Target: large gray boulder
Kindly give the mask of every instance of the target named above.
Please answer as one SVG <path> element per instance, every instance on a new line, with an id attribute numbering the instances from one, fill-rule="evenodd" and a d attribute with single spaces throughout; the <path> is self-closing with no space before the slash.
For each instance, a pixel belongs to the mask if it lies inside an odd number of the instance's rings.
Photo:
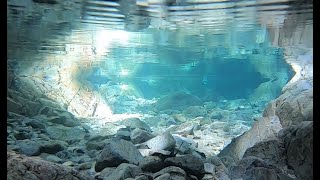
<path id="1" fill-rule="evenodd" d="M 228 170 L 220 159 L 216 156 L 211 156 L 206 158 L 205 163 L 211 163 L 215 165 L 215 172 L 218 178 L 223 179 L 229 178 L 228 176 L 229 172 Z M 224 177 L 226 178 L 223 178 Z"/>
<path id="2" fill-rule="evenodd" d="M 17 154 L 9 149 L 7 152 L 7 180 L 32 180 L 53 179 L 76 180 L 93 180 L 93 177 L 89 176 L 85 173 L 78 171 L 73 168 L 66 166 L 46 161 L 42 160 L 37 157 L 29 157 L 19 154 Z"/>
<path id="3" fill-rule="evenodd" d="M 182 169 L 178 167 L 173 166 L 169 166 L 169 167 L 164 168 L 161 170 L 155 173 L 154 172 L 153 179 L 158 180 L 166 180 L 170 179 L 175 180 L 186 180 L 187 176 L 186 172 Z"/>
<path id="4" fill-rule="evenodd" d="M 152 172 L 153 172 L 153 173 L 158 171 L 162 169 L 163 167 L 164 169 L 164 163 L 162 159 L 156 156 L 146 156 L 141 162 L 140 160 L 139 166 L 143 171 Z"/>
<path id="5" fill-rule="evenodd" d="M 277 138 L 271 138 L 273 139 L 268 139 L 258 143 L 252 147 L 247 149 L 243 157 L 244 158 L 251 156 L 254 156 L 259 158 L 263 160 L 269 164 L 279 167 L 282 167 L 286 165 L 286 153 L 283 141 L 281 139 Z"/>
<path id="6" fill-rule="evenodd" d="M 284 94 L 283 94 L 277 99 L 276 106 L 276 110 L 275 112 L 277 116 L 278 116 L 283 127 L 287 127 L 291 125 L 297 125 L 301 123 L 299 122 L 313 120 L 313 89 L 309 89 L 301 92 L 297 94 L 291 94 L 289 90 Z"/>
<path id="7" fill-rule="evenodd" d="M 128 178 L 133 178 L 137 176 L 142 172 L 141 168 L 135 165 L 126 163 L 121 163 L 116 169 L 112 171 L 112 173 L 107 174 L 107 172 L 103 178 L 103 180 L 124 180 Z"/>
<path id="8" fill-rule="evenodd" d="M 282 129 L 279 119 L 277 116 L 271 116 L 269 117 L 263 117 L 259 119 L 258 120 L 249 131 L 246 132 L 236 138 L 232 140 L 232 142 L 225 147 L 218 155 L 219 158 L 226 156 L 230 157 L 235 161 L 241 160 L 244 154 L 247 149 L 253 146 L 257 143 L 262 141 L 268 138 L 276 137 L 278 132 Z"/>
<path id="9" fill-rule="evenodd" d="M 40 154 L 40 143 L 30 140 L 22 140 L 17 142 L 17 148 L 16 150 L 20 153 L 30 156 L 35 156 Z"/>
<path id="10" fill-rule="evenodd" d="M 135 144 L 137 144 L 145 142 L 155 137 L 155 136 L 150 133 L 147 131 L 137 128 L 135 129 L 131 132 L 130 137 L 131 141 Z"/>
<path id="11" fill-rule="evenodd" d="M 299 126 L 295 127 L 292 131 L 288 131 L 283 135 L 285 144 L 287 159 L 288 165 L 293 168 L 295 174 L 298 178 L 307 180 L 309 179 L 313 179 L 313 122 L 311 121 L 305 121 L 299 124 Z"/>
<path id="12" fill-rule="evenodd" d="M 86 133 L 85 132 L 83 129 L 77 126 L 78 127 L 66 127 L 62 125 L 56 125 L 54 126 L 48 126 L 46 129 L 46 131 L 51 139 L 58 140 L 68 141 L 73 140 L 79 140 L 83 139 Z"/>
<path id="13" fill-rule="evenodd" d="M 195 175 L 198 177 L 202 176 L 204 173 L 204 161 L 200 158 L 197 156 L 192 155 L 190 154 L 191 155 L 187 155 L 179 156 L 175 157 L 167 158 L 164 162 L 166 166 L 174 166 L 182 168 L 186 172 L 189 174 Z"/>
<path id="14" fill-rule="evenodd" d="M 230 174 L 230 178 L 233 179 L 254 180 L 252 179 L 261 180 L 268 180 L 279 179 L 279 175 L 277 174 L 281 173 L 281 171 L 272 166 L 268 165 L 266 162 L 259 158 L 251 156 L 249 156 L 235 163 L 229 167 Z"/>
<path id="15" fill-rule="evenodd" d="M 106 141 L 106 144 L 100 155 L 97 159 L 97 161 L 95 165 L 95 170 L 98 172 L 102 170 L 106 167 L 115 167 L 121 164 L 122 163 L 129 163 L 138 165 L 139 163 L 143 158 L 143 157 L 138 150 L 133 144 L 132 142 L 126 141 L 121 139 L 119 140 L 115 139 L 111 139 Z"/>
<path id="16" fill-rule="evenodd" d="M 151 128 L 143 121 L 142 121 L 138 118 L 128 118 L 123 120 L 122 119 L 121 124 L 126 126 L 127 128 L 131 129 L 135 129 L 137 128 L 148 131 L 149 132 L 151 132 Z"/>

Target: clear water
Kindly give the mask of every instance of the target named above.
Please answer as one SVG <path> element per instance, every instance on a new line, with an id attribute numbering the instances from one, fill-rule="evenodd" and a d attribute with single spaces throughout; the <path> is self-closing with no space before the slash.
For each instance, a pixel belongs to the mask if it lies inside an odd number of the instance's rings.
<path id="1" fill-rule="evenodd" d="M 156 108 L 157 100 L 178 93 L 186 93 L 199 98 L 202 103 L 198 104 L 207 108 L 208 113 L 216 109 L 232 111 L 231 115 L 224 117 L 231 121 L 237 119 L 249 127 L 252 122 L 252 117 L 260 115 L 267 102 L 279 96 L 282 88 L 294 75 L 294 71 L 286 62 L 288 48 L 297 47 L 304 49 L 312 48 L 313 7 L 312 1 L 286 0 L 277 1 L 269 0 L 244 1 L 212 0 L 185 0 L 178 1 L 164 0 L 129 0 L 113 1 L 91 0 L 51 1 L 56 3 L 39 3 L 32 1 L 23 1 L 7 0 L 8 18 L 8 88 L 25 90 L 54 100 L 78 117 L 103 120 L 104 123 L 123 119 L 122 115 L 129 117 L 137 116 L 142 119 L 159 115 L 180 113 L 188 107 L 176 112 L 174 108 L 162 109 Z M 229 137 L 236 136 L 242 132 L 238 132 Z M 175 100 L 183 103 L 180 97 Z M 151 124 L 151 120 L 144 119 Z"/>

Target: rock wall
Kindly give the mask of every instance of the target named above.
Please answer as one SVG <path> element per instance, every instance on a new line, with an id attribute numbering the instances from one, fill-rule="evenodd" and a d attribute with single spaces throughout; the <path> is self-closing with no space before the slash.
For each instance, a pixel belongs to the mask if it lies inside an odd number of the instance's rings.
<path id="1" fill-rule="evenodd" d="M 313 30 L 313 25 L 308 23 L 308 14 L 306 15 L 288 15 L 282 28 L 271 28 L 269 31 L 275 45 L 279 46 L 284 48 L 284 57 L 287 63 L 291 65 L 295 72 L 295 76 L 290 80 L 282 90 L 282 94 L 276 99 L 270 102 L 263 114 L 263 118 L 259 119 L 251 129 L 235 139 L 217 155 L 228 165 L 231 178 L 238 178 L 249 179 L 255 177 L 263 177 L 268 175 L 274 177 L 285 177 L 291 179 L 299 178 L 300 179 L 313 179 L 313 106 L 313 48 L 312 44 Z M 243 166 L 243 162 L 247 168 L 240 173 L 238 167 Z M 253 156 L 261 159 L 255 160 L 249 159 Z M 270 117 L 279 121 L 269 121 Z M 275 167 L 270 169 L 270 164 Z M 230 161 L 237 161 L 231 164 Z M 253 161 L 257 162 L 252 166 Z"/>

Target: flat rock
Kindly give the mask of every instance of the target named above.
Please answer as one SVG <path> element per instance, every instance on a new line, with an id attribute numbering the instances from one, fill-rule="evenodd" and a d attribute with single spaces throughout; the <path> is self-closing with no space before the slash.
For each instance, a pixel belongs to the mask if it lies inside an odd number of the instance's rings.
<path id="1" fill-rule="evenodd" d="M 62 161 L 63 160 L 58 157 L 53 155 L 48 155 L 46 158 L 46 160 L 52 162 L 57 163 L 61 163 Z"/>
<path id="2" fill-rule="evenodd" d="M 170 156 L 168 155 L 172 154 L 172 152 L 164 150 L 150 149 L 138 149 L 142 156 L 144 157 L 149 156 L 154 156 L 152 155 L 158 156 L 156 155 Z"/>
<path id="3" fill-rule="evenodd" d="M 131 129 L 133 129 L 137 128 L 145 130 L 149 132 L 151 132 L 151 128 L 144 122 L 142 121 L 138 118 L 127 118 L 129 119 L 125 119 L 121 121 L 121 125 L 122 124 Z"/>
<path id="4" fill-rule="evenodd" d="M 80 140 L 84 138 L 85 134 L 84 130 L 82 128 L 78 127 L 67 127 L 60 125 L 57 125 L 53 126 L 48 126 L 46 129 L 46 131 L 51 139 L 63 140 L 64 141 L 76 140 Z"/>
<path id="5" fill-rule="evenodd" d="M 186 123 L 181 123 L 183 124 L 173 126 L 167 129 L 166 132 L 177 134 L 185 136 L 189 135 L 193 135 L 194 133 L 194 129 L 195 131 L 198 127 L 198 124 L 194 122 L 184 122 Z"/>
<path id="6" fill-rule="evenodd" d="M 120 139 L 120 140 L 111 139 L 106 141 L 106 144 L 100 155 L 97 159 L 97 161 L 95 165 L 95 170 L 98 172 L 102 170 L 106 167 L 115 167 L 121 164 L 121 163 L 125 163 L 138 164 L 143 158 L 143 157 L 138 150 L 131 142 Z"/>
<path id="7" fill-rule="evenodd" d="M 199 177 L 200 176 L 203 174 L 204 174 L 204 161 L 200 158 L 196 156 L 192 155 L 182 155 L 184 156 L 179 156 L 175 157 L 167 158 L 164 162 L 166 166 L 176 166 L 181 168 L 187 172 L 189 174 L 195 175 Z"/>
<path id="8" fill-rule="evenodd" d="M 62 115 L 57 116 L 53 116 L 48 119 L 48 121 L 53 123 L 60 124 L 67 127 L 71 127 L 80 126 L 80 123 L 76 121 L 76 120 L 72 118 L 68 118 L 68 117 L 62 114 Z"/>
<path id="9" fill-rule="evenodd" d="M 201 105 L 202 103 L 201 99 L 198 97 L 192 95 L 185 92 L 177 92 L 172 94 L 171 94 L 161 98 L 155 103 L 155 108 L 159 110 L 171 109 L 176 110 L 180 110 L 190 106 L 194 106 Z"/>
<path id="10" fill-rule="evenodd" d="M 203 117 L 207 115 L 207 111 L 206 108 L 205 108 L 201 106 L 191 106 L 189 107 L 183 111 L 183 114 L 188 117 L 193 118 L 195 118 L 201 116 Z"/>
<path id="11" fill-rule="evenodd" d="M 169 151 L 174 149 L 176 142 L 172 135 L 169 133 L 165 133 L 162 135 L 160 135 L 153 138 L 143 143 L 143 144 L 148 146 L 150 149 L 161 150 L 167 150 Z"/>

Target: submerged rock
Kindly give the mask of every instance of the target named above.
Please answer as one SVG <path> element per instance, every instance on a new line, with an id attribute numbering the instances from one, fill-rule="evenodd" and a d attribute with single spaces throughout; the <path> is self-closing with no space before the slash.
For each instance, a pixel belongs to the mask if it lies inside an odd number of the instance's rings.
<path id="1" fill-rule="evenodd" d="M 129 118 L 124 120 L 120 123 L 131 129 L 133 129 L 137 128 L 145 130 L 151 132 L 151 128 L 144 122 L 142 121 L 138 118 Z"/>
<path id="2" fill-rule="evenodd" d="M 182 155 L 184 156 L 179 156 L 175 157 L 167 158 L 164 162 L 166 166 L 175 166 L 179 167 L 183 169 L 189 174 L 195 175 L 198 177 L 200 177 L 203 173 L 204 175 L 204 161 L 200 158 L 196 156 L 192 155 Z"/>
<path id="3" fill-rule="evenodd" d="M 140 160 L 139 166 L 143 171 L 152 172 L 154 173 L 161 170 L 163 167 L 164 169 L 164 163 L 161 158 L 160 158 L 156 156 L 149 156 L 145 157 L 141 162 Z"/>
<path id="4" fill-rule="evenodd" d="M 187 176 L 186 172 L 182 169 L 178 167 L 173 166 L 169 166 L 157 172 L 153 175 L 153 179 L 158 180 L 166 180 L 170 179 L 179 180 L 185 180 Z"/>
<path id="5" fill-rule="evenodd" d="M 29 140 L 21 140 L 23 141 L 18 141 L 17 144 L 18 148 L 17 151 L 23 154 L 30 156 L 35 156 L 40 154 L 40 144 L 37 142 Z"/>
<path id="6" fill-rule="evenodd" d="M 51 139 L 63 140 L 64 141 L 76 140 L 80 140 L 84 138 L 85 134 L 84 130 L 82 128 L 78 127 L 67 127 L 60 125 L 57 125 L 53 126 L 48 126 L 46 129 L 46 131 Z"/>
<path id="7" fill-rule="evenodd" d="M 155 137 L 155 136 L 148 132 L 144 130 L 137 128 L 132 131 L 130 136 L 131 140 L 134 144 L 137 144 L 145 142 Z"/>
<path id="8" fill-rule="evenodd" d="M 234 164 L 229 168 L 230 174 L 231 179 L 241 179 L 246 180 L 259 179 L 280 179 L 278 174 L 282 173 L 281 172 L 280 170 L 273 166 L 268 165 L 266 162 L 259 158 L 251 156 L 249 156 L 239 161 Z"/>
<path id="9" fill-rule="evenodd" d="M 285 139 L 285 145 L 287 157 L 288 165 L 293 168 L 294 171 L 296 176 L 301 179 L 313 179 L 313 122 L 311 121 L 306 121 L 301 123 L 300 124 L 300 125 L 295 128 L 292 132 L 289 131 L 286 135 L 284 141 Z"/>
<path id="10" fill-rule="evenodd" d="M 288 92 L 288 93 L 281 95 L 278 99 L 276 103 L 277 104 L 276 109 L 276 115 L 278 115 L 281 123 L 283 127 L 287 127 L 291 125 L 297 125 L 301 123 L 303 121 L 308 121 L 313 120 L 313 89 L 311 89 L 302 92 L 298 94 L 292 94 Z"/>
<path id="11" fill-rule="evenodd" d="M 282 127 L 277 116 L 272 116 L 270 117 L 264 117 L 259 119 L 253 126 L 250 130 L 244 133 L 236 138 L 232 140 L 232 142 L 225 147 L 218 155 L 218 157 L 222 157 L 225 156 L 230 157 L 235 161 L 236 161 L 240 160 L 247 149 L 253 146 L 257 143 L 260 142 L 265 139 L 273 137 L 276 137 L 278 132 L 282 129 Z"/>
<path id="12" fill-rule="evenodd" d="M 158 150 L 167 150 L 169 151 L 174 149 L 176 142 L 172 135 L 169 133 L 165 133 L 162 135 L 160 135 L 153 138 L 143 143 L 143 144 L 148 146 L 148 148 Z"/>
<path id="13" fill-rule="evenodd" d="M 114 170 L 110 173 L 109 174 L 105 173 L 105 176 L 102 178 L 105 180 L 124 180 L 128 178 L 133 178 L 139 175 L 142 171 L 140 167 L 132 164 L 122 163 Z"/>
<path id="14" fill-rule="evenodd" d="M 39 159 L 41 158 L 32 157 L 28 157 L 14 153 L 14 152 L 9 150 L 7 153 L 7 179 L 9 180 L 26 179 L 31 180 L 36 179 L 34 180 L 43 179 L 70 179 L 89 180 L 93 180 L 93 177 L 89 176 L 85 173 L 78 171 L 70 167 L 50 162 Z"/>
<path id="15" fill-rule="evenodd" d="M 177 92 L 175 93 L 174 93 L 159 99 L 156 103 L 155 106 L 156 109 L 161 110 L 169 109 L 180 110 L 190 106 L 194 106 L 201 105 L 202 103 L 201 99 L 197 97 L 192 95 L 185 92 Z"/>
<path id="16" fill-rule="evenodd" d="M 274 165 L 280 167 L 284 166 L 286 163 L 286 157 L 285 150 L 283 142 L 279 139 L 278 138 L 274 138 L 272 139 L 265 140 L 263 141 L 258 143 L 252 147 L 247 149 L 245 153 L 244 154 L 243 158 L 250 156 L 254 156 L 259 158 L 263 160 L 269 164 Z"/>
<path id="17" fill-rule="evenodd" d="M 205 108 L 201 106 L 191 106 L 189 107 L 183 111 L 183 114 L 188 117 L 192 118 L 196 118 L 197 117 L 202 116 L 202 117 L 207 115 L 207 111 L 206 108 Z"/>
<path id="18" fill-rule="evenodd" d="M 95 170 L 99 172 L 100 171 L 104 169 L 106 167 L 115 167 L 121 164 L 121 163 L 125 163 L 138 164 L 143 158 L 139 151 L 137 149 L 131 142 L 120 139 L 121 140 L 110 139 L 112 140 L 107 140 L 106 144 L 100 155 L 97 159 L 97 161 L 95 165 Z"/>

